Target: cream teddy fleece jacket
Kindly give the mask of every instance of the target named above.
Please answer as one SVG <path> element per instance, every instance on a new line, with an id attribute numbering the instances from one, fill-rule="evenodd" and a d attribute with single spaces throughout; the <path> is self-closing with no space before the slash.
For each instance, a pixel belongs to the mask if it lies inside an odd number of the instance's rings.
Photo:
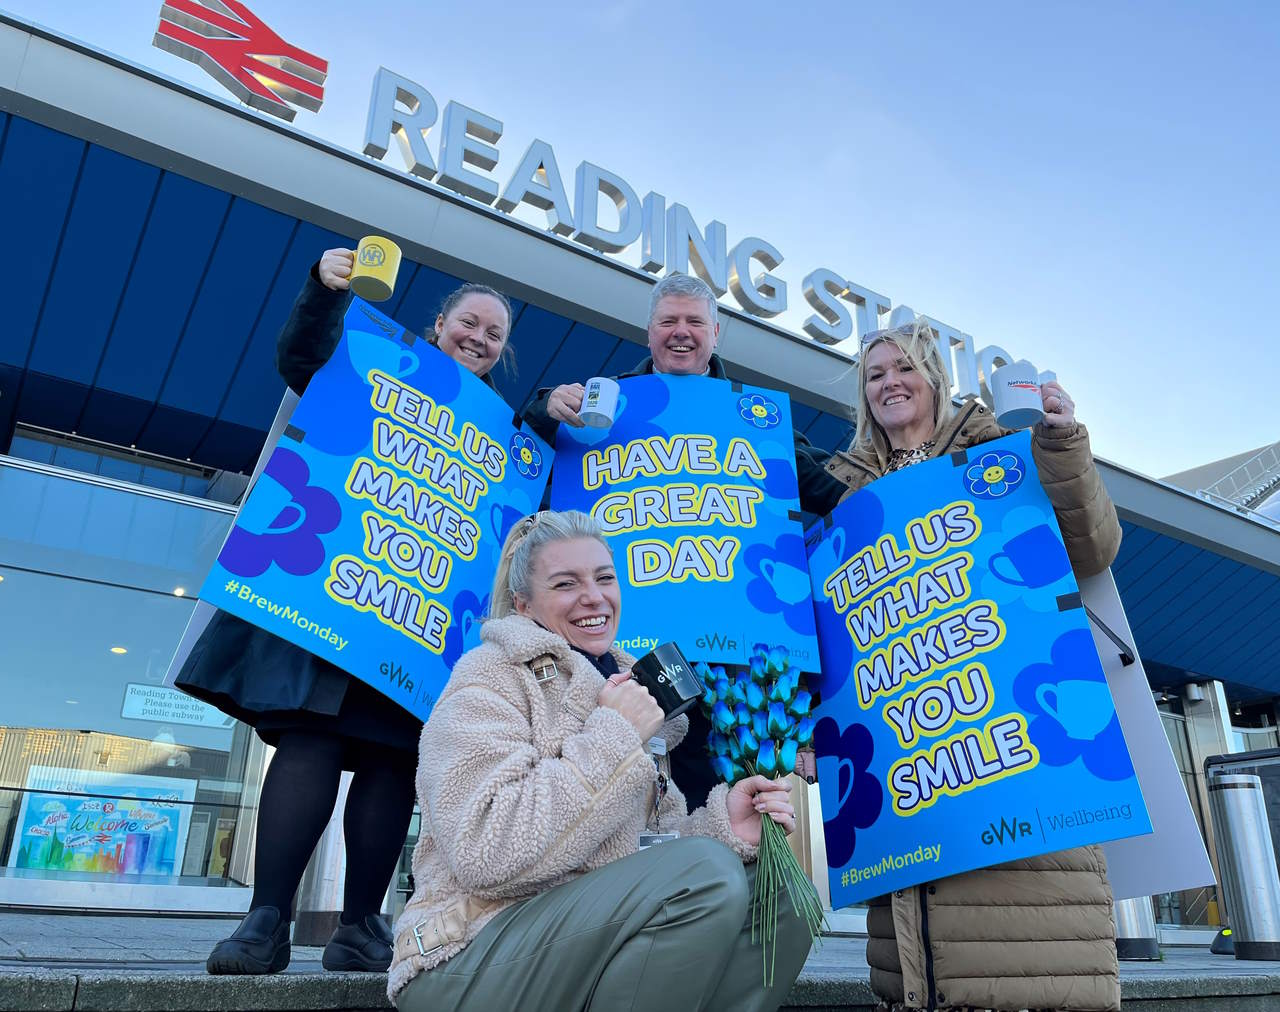
<path id="1" fill-rule="evenodd" d="M 422 731 L 416 787 L 423 824 L 411 861 L 416 889 L 397 924 L 388 991 L 391 1001 L 416 975 L 458 954 L 500 910 L 636 852 L 640 831 L 653 828 L 657 770 L 645 744 L 630 723 L 613 710 L 596 705 L 605 678 L 562 638 L 522 616 L 511 616 L 484 624 L 481 645 L 461 657 Z M 679 788 L 671 783 L 657 814 L 662 830 L 717 838 L 747 862 L 755 860 L 757 850 L 732 834 L 726 808 L 727 785 L 717 785 L 704 807 L 689 814 Z M 529 663 L 550 655 L 560 674 L 540 682 Z M 676 744 L 688 728 L 683 715 L 663 726 L 669 746 Z M 621 668 L 628 669 L 635 660 L 621 651 L 613 651 Z"/>

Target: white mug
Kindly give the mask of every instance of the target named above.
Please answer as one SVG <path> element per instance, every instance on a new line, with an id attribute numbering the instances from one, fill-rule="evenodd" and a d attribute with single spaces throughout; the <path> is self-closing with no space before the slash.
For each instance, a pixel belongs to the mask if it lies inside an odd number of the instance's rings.
<path id="1" fill-rule="evenodd" d="M 620 389 L 617 381 L 604 377 L 593 377 L 586 382 L 582 406 L 579 415 L 583 422 L 588 426 L 599 428 L 607 428 L 612 425 L 616 413 Z"/>
<path id="2" fill-rule="evenodd" d="M 995 370 L 991 375 L 990 386 L 995 416 L 1000 425 L 1010 429 L 1021 429 L 1030 427 L 1044 418 L 1041 384 L 1057 378 L 1052 372 L 1038 373 L 1034 365 L 1026 360 L 1021 360 Z"/>

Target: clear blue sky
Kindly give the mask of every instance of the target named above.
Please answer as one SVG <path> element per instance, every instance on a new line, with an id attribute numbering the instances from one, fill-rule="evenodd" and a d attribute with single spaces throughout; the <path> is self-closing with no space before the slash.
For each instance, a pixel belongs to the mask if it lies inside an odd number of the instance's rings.
<path id="1" fill-rule="evenodd" d="M 1279 439 L 1275 406 L 1280 365 L 1274 306 L 1280 263 L 1276 242 L 1280 156 L 1280 5 L 1264 3 L 737 4 L 577 3 L 507 4 L 249 0 L 249 6 L 285 38 L 330 59 L 325 105 L 320 114 L 299 113 L 296 126 L 350 148 L 360 149 L 372 75 L 380 64 L 428 87 L 441 106 L 454 99 L 504 121 L 500 183 L 534 135 L 552 144 L 565 177 L 585 158 L 620 174 L 642 195 L 652 189 L 689 206 L 698 222 L 725 221 L 730 242 L 752 233 L 780 248 L 792 306 L 801 306 L 800 279 L 813 267 L 828 266 L 850 279 L 1058 373 L 1092 432 L 1096 453 L 1148 474 L 1163 475 Z M 6 9 L 219 95 L 227 94 L 198 68 L 150 46 L 161 0 L 3 0 Z M 795 311 L 778 322 L 796 329 L 804 314 Z"/>

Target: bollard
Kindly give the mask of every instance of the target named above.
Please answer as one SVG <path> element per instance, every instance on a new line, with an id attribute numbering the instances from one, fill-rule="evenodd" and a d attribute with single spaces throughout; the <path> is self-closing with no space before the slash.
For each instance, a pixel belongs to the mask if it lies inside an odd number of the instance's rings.
<path id="1" fill-rule="evenodd" d="M 1132 961 L 1155 960 L 1161 959 L 1155 915 L 1150 897 L 1136 897 L 1115 901 L 1116 941 L 1117 955 L 1120 960 Z"/>
<path id="2" fill-rule="evenodd" d="M 1260 778 L 1256 775 L 1220 774 L 1209 778 L 1208 791 L 1213 822 L 1218 845 L 1218 859 L 1228 923 L 1231 927 L 1236 959 L 1271 960 L 1280 958 L 1280 883 Z"/>

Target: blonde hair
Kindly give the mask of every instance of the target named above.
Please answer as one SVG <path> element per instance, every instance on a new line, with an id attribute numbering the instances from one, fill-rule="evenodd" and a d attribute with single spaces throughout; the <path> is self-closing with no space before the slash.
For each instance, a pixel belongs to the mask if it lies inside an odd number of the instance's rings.
<path id="1" fill-rule="evenodd" d="M 516 613 L 515 594 L 528 597 L 530 593 L 532 568 L 538 554 L 543 547 L 554 542 L 590 538 L 597 540 L 613 555 L 600 524 L 592 517 L 580 511 L 542 511 L 521 519 L 511 529 L 504 544 L 495 577 L 490 602 L 489 619 L 501 618 Z"/>
<path id="2" fill-rule="evenodd" d="M 920 316 L 911 323 L 866 335 L 859 357 L 859 387 L 856 420 L 855 448 L 875 451 L 880 458 L 888 457 L 891 447 L 888 436 L 873 416 L 866 392 L 866 359 L 871 349 L 881 343 L 891 343 L 897 346 L 911 367 L 921 374 L 934 394 L 934 424 L 931 439 L 935 439 L 951 420 L 954 412 L 950 394 L 950 382 L 935 335 L 926 318 Z"/>

